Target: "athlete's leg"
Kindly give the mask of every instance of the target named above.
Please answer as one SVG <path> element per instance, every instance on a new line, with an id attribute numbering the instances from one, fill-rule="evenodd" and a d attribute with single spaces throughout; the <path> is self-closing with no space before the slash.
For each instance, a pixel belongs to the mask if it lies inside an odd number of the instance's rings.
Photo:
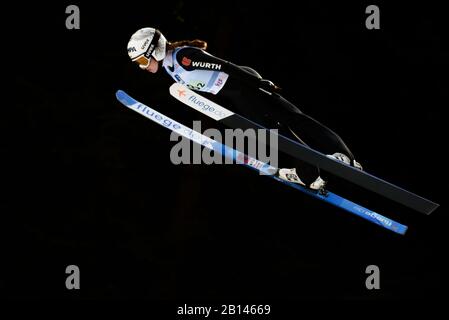
<path id="1" fill-rule="evenodd" d="M 354 166 L 361 169 L 360 164 L 355 159 L 353 154 L 344 142 L 340 136 L 326 126 L 309 116 L 301 112 L 298 108 L 282 97 L 278 95 L 273 97 L 279 107 L 283 111 L 278 111 L 278 113 L 289 113 L 286 115 L 282 116 L 284 125 L 298 140 L 301 140 L 310 147 L 327 155 L 335 159 Z"/>

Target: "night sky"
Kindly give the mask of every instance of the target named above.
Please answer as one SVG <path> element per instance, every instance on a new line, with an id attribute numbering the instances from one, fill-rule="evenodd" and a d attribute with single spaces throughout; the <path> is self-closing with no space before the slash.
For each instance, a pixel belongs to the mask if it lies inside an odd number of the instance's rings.
<path id="1" fill-rule="evenodd" d="M 277 1 L 270 4 L 171 1 L 158 4 L 128 2 L 94 5 L 85 1 L 69 3 L 40 2 L 32 5 L 17 4 L 7 11 L 16 17 L 6 28 L 7 60 L 3 59 L 14 86 L 3 93 L 8 102 L 3 104 L 1 121 L 2 183 L 2 257 L 0 282 L 1 294 L 8 298 L 109 299 L 135 298 L 174 303 L 242 303 L 317 300 L 351 300 L 436 299 L 443 288 L 447 235 L 443 221 L 448 213 L 443 199 L 446 159 L 445 118 L 442 113 L 447 103 L 447 37 L 443 32 L 443 11 L 436 7 L 341 2 L 303 1 L 296 7 Z M 301 193 L 240 166 L 172 165 L 169 156 L 173 142 L 169 141 L 170 132 L 122 106 L 115 98 L 115 90 L 122 89 L 141 101 L 190 126 L 193 120 L 205 120 L 173 99 L 167 91 L 171 81 L 166 75 L 145 73 L 129 61 L 125 47 L 131 34 L 145 26 L 156 27 L 170 40 L 201 38 L 209 43 L 209 53 L 241 65 L 250 66 L 283 88 L 283 95 L 308 114 L 335 130 L 346 142 L 367 171 L 442 205 L 429 217 L 337 180 L 334 187 L 352 200 L 409 226 L 409 232 L 403 237 Z M 81 290 L 65 289 L 65 268 L 72 263 L 81 268 Z M 65 29 L 65 7 L 70 4 L 78 4 L 81 12 L 80 30 Z M 379 266 L 381 273 L 381 290 L 367 290 L 365 268 L 372 263 Z M 366 5 L 378 4 L 380 11 L 380 30 L 366 30 Z"/>

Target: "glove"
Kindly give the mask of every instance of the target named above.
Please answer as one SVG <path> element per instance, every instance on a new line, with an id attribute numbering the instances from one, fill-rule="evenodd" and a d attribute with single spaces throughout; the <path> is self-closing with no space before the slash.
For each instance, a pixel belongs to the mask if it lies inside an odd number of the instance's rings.
<path id="1" fill-rule="evenodd" d="M 262 89 L 271 93 L 280 93 L 282 89 L 269 80 L 263 79 L 261 79 L 259 83 L 259 87 Z"/>

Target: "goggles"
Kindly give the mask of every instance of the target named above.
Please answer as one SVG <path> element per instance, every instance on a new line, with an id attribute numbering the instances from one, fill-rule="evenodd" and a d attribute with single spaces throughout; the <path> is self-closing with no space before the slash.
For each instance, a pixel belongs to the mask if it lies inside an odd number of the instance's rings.
<path id="1" fill-rule="evenodd" d="M 133 61 L 137 63 L 141 69 L 145 69 L 149 66 L 152 57 L 148 58 L 143 55 L 142 55 L 133 60 Z"/>

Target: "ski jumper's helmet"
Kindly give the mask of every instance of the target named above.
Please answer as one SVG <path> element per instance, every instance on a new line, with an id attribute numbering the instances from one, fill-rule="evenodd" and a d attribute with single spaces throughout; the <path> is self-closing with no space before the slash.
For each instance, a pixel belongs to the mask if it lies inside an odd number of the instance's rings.
<path id="1" fill-rule="evenodd" d="M 132 35 L 128 43 L 127 48 L 128 54 L 131 59 L 138 64 L 143 69 L 147 68 L 152 58 L 156 59 L 156 61 L 160 61 L 164 59 L 166 54 L 166 45 L 167 41 L 160 31 L 156 29 L 147 27 L 139 30 Z"/>

